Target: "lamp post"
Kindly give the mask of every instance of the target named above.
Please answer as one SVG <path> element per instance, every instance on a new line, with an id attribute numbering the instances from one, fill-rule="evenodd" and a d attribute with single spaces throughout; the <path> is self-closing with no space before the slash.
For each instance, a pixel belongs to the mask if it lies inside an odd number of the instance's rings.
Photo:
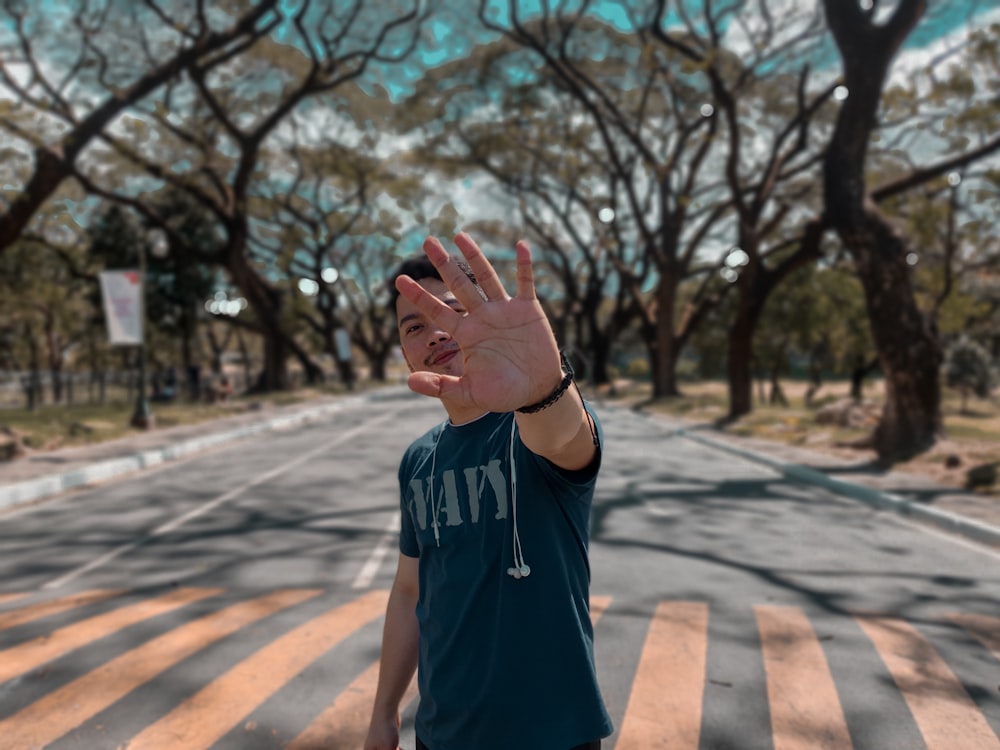
<path id="1" fill-rule="evenodd" d="M 138 353 L 139 377 L 138 392 L 134 411 L 130 422 L 132 426 L 141 429 L 149 429 L 155 426 L 155 418 L 151 411 L 147 391 L 146 354 L 146 303 L 147 281 L 147 260 L 145 243 L 140 243 L 138 251 L 139 255 L 140 301 L 139 317 L 141 330 L 141 339 Z M 166 257 L 168 250 L 168 241 L 162 230 L 155 230 L 151 233 L 150 242 L 150 249 L 154 256 L 158 258 Z"/>

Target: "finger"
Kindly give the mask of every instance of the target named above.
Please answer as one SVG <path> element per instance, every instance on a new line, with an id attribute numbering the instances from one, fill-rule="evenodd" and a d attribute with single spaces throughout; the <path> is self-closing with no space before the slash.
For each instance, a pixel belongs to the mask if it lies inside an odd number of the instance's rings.
<path id="1" fill-rule="evenodd" d="M 522 240 L 516 244 L 517 264 L 517 297 L 520 299 L 535 299 L 536 295 L 534 283 L 532 262 L 530 249 L 526 241 Z"/>
<path id="2" fill-rule="evenodd" d="M 419 371 L 408 375 L 407 385 L 410 389 L 419 394 L 439 398 L 444 397 L 460 388 L 460 378 L 456 377 L 423 371 Z"/>
<path id="3" fill-rule="evenodd" d="M 441 276 L 443 282 L 467 310 L 471 311 L 483 303 L 483 295 L 468 276 L 448 253 L 438 239 L 434 237 L 427 237 L 423 244 L 423 250 Z"/>
<path id="4" fill-rule="evenodd" d="M 471 237 L 466 233 L 462 232 L 455 236 L 455 242 L 466 259 L 480 286 L 486 294 L 487 299 L 509 299 L 506 291 L 494 268 Z"/>
<path id="5" fill-rule="evenodd" d="M 396 280 L 395 285 L 400 294 L 412 303 L 433 322 L 449 333 L 453 334 L 463 316 L 436 296 L 430 293 L 408 275 L 401 275 Z"/>

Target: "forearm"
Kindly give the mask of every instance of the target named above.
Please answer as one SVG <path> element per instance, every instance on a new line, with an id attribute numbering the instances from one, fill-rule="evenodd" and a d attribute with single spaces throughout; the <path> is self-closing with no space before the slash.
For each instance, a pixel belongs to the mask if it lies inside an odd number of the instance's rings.
<path id="1" fill-rule="evenodd" d="M 552 404 L 537 412 L 530 414 L 515 412 L 521 439 L 528 449 L 566 469 L 581 469 L 588 465 L 595 455 L 596 447 L 590 421 L 577 388 L 571 383 L 564 393 Z"/>
<path id="2" fill-rule="evenodd" d="M 416 596 L 408 592 L 395 589 L 390 594 L 383 633 L 379 676 L 373 710 L 373 720 L 395 721 L 399 711 L 400 703 L 409 685 L 417 666 L 419 630 L 415 612 Z"/>

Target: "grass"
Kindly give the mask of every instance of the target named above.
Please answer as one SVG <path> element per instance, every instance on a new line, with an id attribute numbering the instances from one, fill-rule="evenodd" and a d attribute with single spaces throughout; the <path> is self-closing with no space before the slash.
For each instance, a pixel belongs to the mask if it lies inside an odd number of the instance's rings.
<path id="1" fill-rule="evenodd" d="M 85 445 L 124 437 L 138 431 L 129 424 L 135 407 L 134 401 L 120 399 L 108 400 L 105 404 L 45 405 L 30 411 L 24 408 L 7 408 L 0 410 L 0 428 L 6 427 L 20 435 L 26 447 L 33 450 L 48 450 Z M 236 414 L 265 405 L 282 406 L 303 402 L 322 396 L 347 393 L 339 383 L 265 395 L 235 396 L 227 402 L 212 404 L 182 400 L 166 403 L 150 403 L 157 429 L 204 422 Z M 0 460 L 4 457 L 2 432 L 0 434 Z"/>

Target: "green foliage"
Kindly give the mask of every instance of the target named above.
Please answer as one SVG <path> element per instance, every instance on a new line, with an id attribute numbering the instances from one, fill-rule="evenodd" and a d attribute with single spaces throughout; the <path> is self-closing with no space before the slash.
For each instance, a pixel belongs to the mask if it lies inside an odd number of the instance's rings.
<path id="1" fill-rule="evenodd" d="M 735 307 L 736 300 L 733 295 L 728 295 L 719 306 L 709 312 L 701 325 L 692 334 L 682 354 L 683 358 L 694 359 L 694 366 L 686 365 L 685 370 L 692 370 L 691 375 L 696 379 L 713 379 L 725 376 L 728 357 L 728 330 Z"/>
<path id="2" fill-rule="evenodd" d="M 183 194 L 175 194 L 166 199 L 160 209 L 174 232 L 184 238 L 184 242 L 170 244 L 164 257 L 158 258 L 147 248 L 148 267 L 147 299 L 146 310 L 147 320 L 166 336 L 190 340 L 194 335 L 200 310 L 205 300 L 214 292 L 217 285 L 217 271 L 205 263 L 203 258 L 214 256 L 222 242 L 211 218 L 204 209 L 195 205 Z M 143 241 L 150 242 L 148 235 Z"/>
<path id="3" fill-rule="evenodd" d="M 633 379 L 645 381 L 649 379 L 650 373 L 649 360 L 645 357 L 635 357 L 629 361 L 625 371 L 626 377 Z"/>
<path id="4" fill-rule="evenodd" d="M 996 379 L 990 356 L 985 348 L 970 338 L 961 336 L 948 347 L 943 367 L 945 383 L 949 387 L 959 390 L 963 396 L 963 401 L 970 393 L 982 398 L 987 398 L 990 394 Z"/>
<path id="5" fill-rule="evenodd" d="M 52 247 L 38 240 L 20 239 L 0 255 L 0 369 L 25 370 L 36 368 L 43 370 L 60 370 L 71 352 L 80 349 L 80 345 L 87 339 L 95 313 L 87 294 L 89 281 L 73 276 L 67 263 Z M 76 253 L 72 262 L 82 263 Z"/>
<path id="6" fill-rule="evenodd" d="M 858 362 L 871 359 L 875 355 L 861 284 L 850 270 L 839 266 L 821 265 L 803 268 L 788 277 L 769 299 L 757 328 L 754 343 L 755 354 L 760 362 L 774 364 L 784 357 L 781 369 L 788 369 L 793 358 L 814 359 L 813 365 L 835 376 L 847 376 Z"/>

